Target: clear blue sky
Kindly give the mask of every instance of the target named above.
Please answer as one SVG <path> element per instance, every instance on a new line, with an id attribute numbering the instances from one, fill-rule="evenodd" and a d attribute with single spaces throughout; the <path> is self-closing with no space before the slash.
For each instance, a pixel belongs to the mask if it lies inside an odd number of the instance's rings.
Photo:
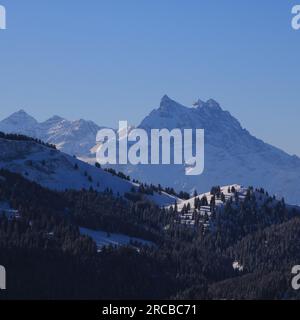
<path id="1" fill-rule="evenodd" d="M 294 31 L 291 27 L 291 8 L 300 1 L 278 0 L 185 0 L 88 0 L 84 1 L 64 0 L 0 0 L 0 4 L 6 5 L 8 29 L 0 32 L 0 119 L 22 107 L 40 121 L 57 114 L 72 119 L 81 118 L 91 119 L 101 125 L 116 126 L 119 119 L 126 119 L 136 125 L 149 111 L 158 106 L 161 95 L 166 94 L 184 104 L 190 105 L 197 97 L 204 99 L 214 98 L 241 121 L 242 125 L 255 135 L 291 153 L 300 155 L 300 80 L 300 31 Z"/>

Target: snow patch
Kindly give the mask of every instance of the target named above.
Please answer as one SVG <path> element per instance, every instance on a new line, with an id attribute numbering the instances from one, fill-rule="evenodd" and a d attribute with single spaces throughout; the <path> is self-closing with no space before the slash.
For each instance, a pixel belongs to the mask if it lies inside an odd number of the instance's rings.
<path id="1" fill-rule="evenodd" d="M 109 246 L 118 246 L 116 247 L 129 245 L 136 246 L 142 245 L 151 246 L 156 246 L 153 242 L 145 240 L 140 238 L 132 237 L 122 234 L 113 233 L 109 233 L 104 231 L 98 231 L 90 229 L 84 228 L 80 228 L 80 233 L 83 235 L 89 236 L 90 237 L 96 242 L 98 249 Z"/>

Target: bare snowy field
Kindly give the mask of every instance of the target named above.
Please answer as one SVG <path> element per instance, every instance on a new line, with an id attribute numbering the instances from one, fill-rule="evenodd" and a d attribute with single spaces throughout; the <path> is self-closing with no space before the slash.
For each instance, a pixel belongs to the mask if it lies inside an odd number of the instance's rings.
<path id="1" fill-rule="evenodd" d="M 153 246 L 156 245 L 152 242 L 138 238 L 128 236 L 123 234 L 109 233 L 108 233 L 104 231 L 97 231 L 85 228 L 80 228 L 80 232 L 83 236 L 84 235 L 91 237 L 96 243 L 99 250 L 100 249 L 106 246 L 120 246 L 133 245 L 133 246 L 138 244 L 141 245 Z"/>

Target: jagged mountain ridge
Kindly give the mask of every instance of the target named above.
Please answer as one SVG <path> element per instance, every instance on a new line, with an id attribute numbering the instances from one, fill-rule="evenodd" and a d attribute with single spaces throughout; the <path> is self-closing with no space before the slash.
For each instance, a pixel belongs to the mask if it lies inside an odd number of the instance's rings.
<path id="1" fill-rule="evenodd" d="M 300 192 L 298 188 L 300 181 L 300 159 L 295 156 L 291 156 L 281 150 L 266 143 L 250 134 L 228 111 L 224 111 L 217 102 L 211 99 L 206 102 L 199 100 L 193 108 L 184 106 L 164 95 L 161 101 L 160 107 L 152 111 L 141 123 L 138 127 L 147 130 L 154 128 L 166 128 L 170 130 L 176 128 L 182 128 L 205 129 L 205 168 L 203 174 L 199 176 L 186 176 L 183 165 L 132 166 L 128 165 L 121 168 L 126 173 L 137 179 L 163 185 L 170 185 L 176 189 L 191 192 L 196 189 L 199 193 L 204 193 L 214 185 L 224 185 L 237 184 L 247 186 L 251 185 L 263 187 L 278 197 L 284 197 L 291 203 L 300 204 Z"/>
<path id="2" fill-rule="evenodd" d="M 45 142 L 55 144 L 59 150 L 60 150 L 71 155 L 84 156 L 90 154 L 90 150 L 95 144 L 95 138 L 98 131 L 101 127 L 100 127 L 92 121 L 87 121 L 82 119 L 73 121 L 70 121 L 58 116 L 54 116 L 47 120 L 39 123 L 38 121 L 29 115 L 24 110 L 20 110 L 0 122 L 0 131 L 7 133 L 18 133 L 43 140 Z"/>

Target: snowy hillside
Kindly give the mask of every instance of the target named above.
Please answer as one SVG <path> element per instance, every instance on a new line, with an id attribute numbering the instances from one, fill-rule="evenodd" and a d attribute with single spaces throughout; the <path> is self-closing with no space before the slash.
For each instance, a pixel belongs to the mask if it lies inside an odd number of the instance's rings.
<path id="1" fill-rule="evenodd" d="M 177 203 L 178 212 L 182 210 L 184 206 L 188 206 L 188 204 L 192 211 L 193 210 L 195 209 L 195 198 L 201 199 L 205 196 L 207 200 L 209 204 L 210 203 L 213 196 L 209 190 L 209 192 L 203 193 L 191 198 L 188 200 L 182 200 Z M 226 200 L 233 196 L 232 192 L 228 192 L 228 190 L 234 188 L 236 192 L 240 193 L 239 194 L 240 199 L 241 198 L 245 196 L 248 189 L 239 185 L 235 184 L 236 185 L 225 186 L 221 187 L 221 191 L 224 195 Z M 220 200 L 222 199 L 216 199 L 216 206 L 222 206 L 224 203 Z"/>
<path id="2" fill-rule="evenodd" d="M 32 141 L 19 141 L 0 138 L 0 167 L 20 174 L 29 180 L 34 181 L 45 187 L 55 190 L 59 190 L 72 189 L 79 190 L 83 188 L 88 189 L 91 187 L 95 190 L 102 191 L 110 189 L 116 194 L 122 195 L 126 192 L 130 192 L 133 187 L 137 187 L 138 185 L 113 175 L 99 168 L 97 168 L 59 151 L 42 145 Z M 159 205 L 165 205 L 174 203 L 176 198 L 165 193 L 160 194 L 156 193 L 149 198 Z"/>
<path id="3" fill-rule="evenodd" d="M 275 209 L 281 206 L 285 207 L 289 210 L 296 210 L 299 215 L 300 206 L 292 206 L 273 196 L 268 194 L 268 192 L 261 188 L 255 189 L 252 187 L 246 188 L 237 184 L 220 187 L 213 187 L 210 192 L 200 194 L 188 200 L 178 201 L 176 205 L 168 206 L 173 208 L 177 213 L 176 223 L 190 227 L 202 225 L 205 229 L 209 228 L 213 231 L 214 225 L 211 220 L 217 216 L 223 216 L 226 206 L 228 205 L 233 209 L 240 209 L 244 206 L 249 205 L 249 201 L 252 201 L 252 208 L 253 212 L 258 212 L 265 209 Z M 248 212 L 248 218 L 252 214 Z M 268 214 L 264 216 L 268 218 Z"/>
<path id="4" fill-rule="evenodd" d="M 222 211 L 226 202 L 238 196 L 239 200 L 243 201 L 247 193 L 247 189 L 239 185 L 234 185 L 230 186 L 226 186 L 220 187 L 220 191 L 217 196 L 210 191 L 193 197 L 188 200 L 183 200 L 179 201 L 174 205 L 169 206 L 178 212 L 177 222 L 182 225 L 193 227 L 197 225 L 202 224 L 206 228 L 210 228 L 211 226 L 210 222 L 213 212 L 218 212 Z M 212 201 L 214 203 L 212 206 Z"/>

